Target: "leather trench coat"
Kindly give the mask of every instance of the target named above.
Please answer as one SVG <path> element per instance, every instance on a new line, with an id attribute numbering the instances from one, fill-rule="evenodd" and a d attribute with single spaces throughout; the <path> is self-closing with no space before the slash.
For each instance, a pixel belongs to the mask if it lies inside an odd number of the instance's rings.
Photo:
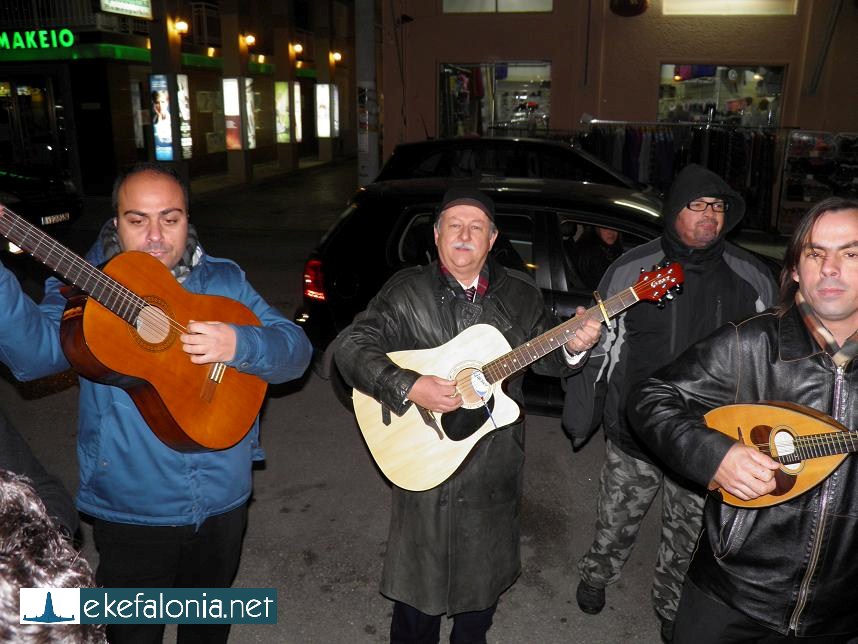
<path id="1" fill-rule="evenodd" d="M 478 443 L 460 470 L 444 483 L 426 492 L 410 492 L 392 485 L 392 513 L 381 587 L 382 594 L 410 605 L 429 615 L 457 613 L 487 609 L 520 574 L 520 526 L 524 445 L 523 422 L 518 422 L 491 433 Z M 437 263 L 406 269 L 393 276 L 339 340 L 335 359 L 346 380 L 386 405 L 395 414 L 403 414 L 411 403 L 405 397 L 419 374 L 398 367 L 384 355 L 389 351 L 433 348 L 446 342 L 471 325 L 484 322 L 498 328 L 513 348 L 559 323 L 545 308 L 540 291 L 529 277 L 491 261 L 488 292 L 472 304 L 442 276 Z M 531 366 L 540 373 L 563 375 L 571 370 L 558 350 Z M 521 405 L 521 378 L 507 381 L 507 393 Z"/>
<path id="2" fill-rule="evenodd" d="M 784 635 L 791 631 L 800 636 L 833 635 L 858 633 L 858 460 L 849 455 L 836 471 L 813 489 L 789 501 L 768 508 L 742 509 L 723 504 L 714 496 L 706 500 L 703 531 L 688 574 L 700 590 Z M 672 469 L 706 487 L 733 441 L 703 425 L 701 415 L 714 408 L 735 402 L 786 401 L 814 408 L 835 418 L 851 430 L 858 420 L 858 384 L 854 361 L 839 369 L 811 337 L 794 305 L 780 317 L 771 311 L 753 317 L 737 325 L 728 324 L 642 383 L 629 402 L 630 417 L 638 434 Z"/>

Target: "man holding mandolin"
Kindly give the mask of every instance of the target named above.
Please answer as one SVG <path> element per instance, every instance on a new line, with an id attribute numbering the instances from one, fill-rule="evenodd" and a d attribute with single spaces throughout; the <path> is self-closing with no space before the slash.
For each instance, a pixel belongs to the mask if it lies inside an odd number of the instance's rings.
<path id="1" fill-rule="evenodd" d="M 611 265 L 600 284 L 602 296 L 611 296 L 643 268 L 667 258 L 681 264 L 684 272 L 683 293 L 664 309 L 646 303 L 631 309 L 610 325 L 599 346 L 592 352 L 583 371 L 568 380 L 562 425 L 578 444 L 584 442 L 600 422 L 604 430 L 606 455 L 599 482 L 593 541 L 578 562 L 580 578 L 575 597 L 580 610 L 589 614 L 600 613 L 606 604 L 606 588 L 618 580 L 634 546 L 643 521 L 660 489 L 662 493 L 661 532 L 651 596 L 653 607 L 661 623 L 662 639 L 669 642 L 684 575 L 700 528 L 703 503 L 702 490 L 670 475 L 664 477 L 662 464 L 635 435 L 626 417 L 627 397 L 644 378 L 726 322 L 742 319 L 775 303 L 776 286 L 771 272 L 757 257 L 727 241 L 726 235 L 740 224 L 745 212 L 745 200 L 722 179 L 702 165 L 689 164 L 676 176 L 662 208 L 664 223 L 663 235 L 627 252 Z"/>
<path id="2" fill-rule="evenodd" d="M 482 391 L 473 412 L 484 421 L 493 414 L 490 383 L 474 375 L 469 382 L 401 367 L 386 354 L 396 351 L 434 349 L 481 323 L 501 332 L 506 348 L 523 344 L 557 324 L 546 310 L 540 291 L 527 275 L 502 266 L 488 255 L 498 236 L 493 201 L 475 188 L 460 186 L 446 191 L 433 229 L 439 259 L 426 266 L 405 269 L 392 277 L 339 341 L 336 359 L 342 374 L 360 391 L 381 403 L 377 421 L 391 426 L 391 415 L 416 414 L 415 407 L 424 415 L 419 434 L 438 446 L 454 441 L 445 420 L 463 411 L 463 392 Z M 390 636 L 393 643 L 438 641 L 442 614 L 453 618 L 451 642 L 484 642 L 501 593 L 513 583 L 520 572 L 519 544 L 524 447 L 523 424 L 520 418 L 480 439 L 462 466 L 442 484 L 418 492 L 392 486 L 392 516 L 380 592 L 395 601 Z M 587 318 L 555 351 L 533 365 L 537 371 L 558 375 L 569 370 L 600 337 L 600 320 Z M 508 394 L 521 405 L 521 377 L 510 380 Z M 389 448 L 392 458 L 414 446 L 405 444 Z"/>
<path id="3" fill-rule="evenodd" d="M 94 541 L 99 553 L 96 581 L 104 587 L 229 587 L 237 571 L 246 523 L 252 461 L 264 459 L 259 443 L 258 415 L 267 382 L 277 383 L 301 377 L 309 362 L 312 349 L 303 331 L 263 300 L 234 262 L 207 256 L 189 222 L 187 187 L 168 166 L 146 163 L 135 166 L 115 180 L 113 195 L 114 218 L 106 223 L 85 261 L 5 210 L 0 211 L 0 232 L 55 270 L 90 297 L 61 292 L 62 283 L 53 277 L 46 282 L 44 299 L 38 305 L 26 297 L 12 273 L 0 267 L 0 359 L 23 381 L 68 369 L 70 362 L 81 373 L 78 445 L 80 473 L 77 508 L 94 518 Z M 164 625 L 109 625 L 110 642 L 161 642 Z M 178 641 L 226 642 L 230 626 L 179 624 Z"/>
<path id="4" fill-rule="evenodd" d="M 858 383 L 854 358 L 858 353 L 858 200 L 832 197 L 813 205 L 797 226 L 786 249 L 778 307 L 720 329 L 648 379 L 629 397 L 629 415 L 639 436 L 671 469 L 711 490 L 722 489 L 724 502 L 711 493 L 706 501 L 703 530 L 689 568 L 676 619 L 674 643 L 717 644 L 728 642 L 780 642 L 837 643 L 858 641 L 858 565 L 858 461 L 851 455 L 809 485 L 801 479 L 814 476 L 814 462 L 835 452 L 831 444 L 840 444 L 840 454 L 857 450 L 854 430 L 858 421 Z M 755 417 L 754 407 L 786 411 L 819 428 L 804 452 L 805 433 L 783 422 L 781 415 Z M 713 412 L 747 402 L 748 418 L 734 417 L 730 427 L 706 426 Z M 759 436 L 775 437 L 764 443 Z M 793 486 L 798 494 L 786 493 Z"/>

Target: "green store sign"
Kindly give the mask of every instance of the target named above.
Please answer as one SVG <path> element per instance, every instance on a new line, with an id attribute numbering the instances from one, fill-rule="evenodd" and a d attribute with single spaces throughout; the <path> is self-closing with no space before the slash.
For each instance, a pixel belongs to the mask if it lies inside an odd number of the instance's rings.
<path id="1" fill-rule="evenodd" d="M 66 28 L 57 30 L 52 29 L 46 30 L 8 31 L 0 32 L 0 50 L 41 49 L 70 48 L 74 43 L 74 35 L 72 31 Z"/>

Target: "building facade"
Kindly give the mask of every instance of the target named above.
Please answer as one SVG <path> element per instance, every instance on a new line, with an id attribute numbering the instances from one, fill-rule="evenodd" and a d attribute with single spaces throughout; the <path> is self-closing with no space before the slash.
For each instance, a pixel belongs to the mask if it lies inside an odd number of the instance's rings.
<path id="1" fill-rule="evenodd" d="M 203 2 L 57 0 L 46 4 L 11 0 L 0 5 L 0 157 L 10 168 L 64 172 L 87 194 L 107 194 L 118 168 L 143 159 L 175 162 L 188 177 L 227 174 L 239 181 L 251 180 L 259 165 L 273 165 L 286 170 L 297 167 L 299 158 L 328 159 L 354 151 L 354 73 L 353 3 L 347 0 L 270 0 Z"/>

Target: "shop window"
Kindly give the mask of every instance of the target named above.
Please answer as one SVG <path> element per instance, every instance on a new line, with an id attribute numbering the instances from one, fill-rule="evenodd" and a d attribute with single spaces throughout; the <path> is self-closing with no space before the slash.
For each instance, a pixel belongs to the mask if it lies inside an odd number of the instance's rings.
<path id="1" fill-rule="evenodd" d="M 522 12 L 549 12 L 553 10 L 553 0 L 443 0 L 443 13 L 489 13 Z"/>
<path id="2" fill-rule="evenodd" d="M 439 134 L 443 137 L 475 135 L 504 135 L 535 136 L 549 130 L 551 93 L 550 62 L 511 62 L 473 65 L 444 63 L 440 66 L 439 79 Z"/>
<path id="3" fill-rule="evenodd" d="M 661 66 L 661 76 L 658 107 L 658 120 L 666 122 L 692 122 L 723 123 L 753 127 L 773 127 L 779 124 L 781 98 L 785 67 L 717 65 L 665 64 Z"/>
<path id="4" fill-rule="evenodd" d="M 662 6 L 664 15 L 796 15 L 797 9 L 797 0 L 663 0 Z"/>

